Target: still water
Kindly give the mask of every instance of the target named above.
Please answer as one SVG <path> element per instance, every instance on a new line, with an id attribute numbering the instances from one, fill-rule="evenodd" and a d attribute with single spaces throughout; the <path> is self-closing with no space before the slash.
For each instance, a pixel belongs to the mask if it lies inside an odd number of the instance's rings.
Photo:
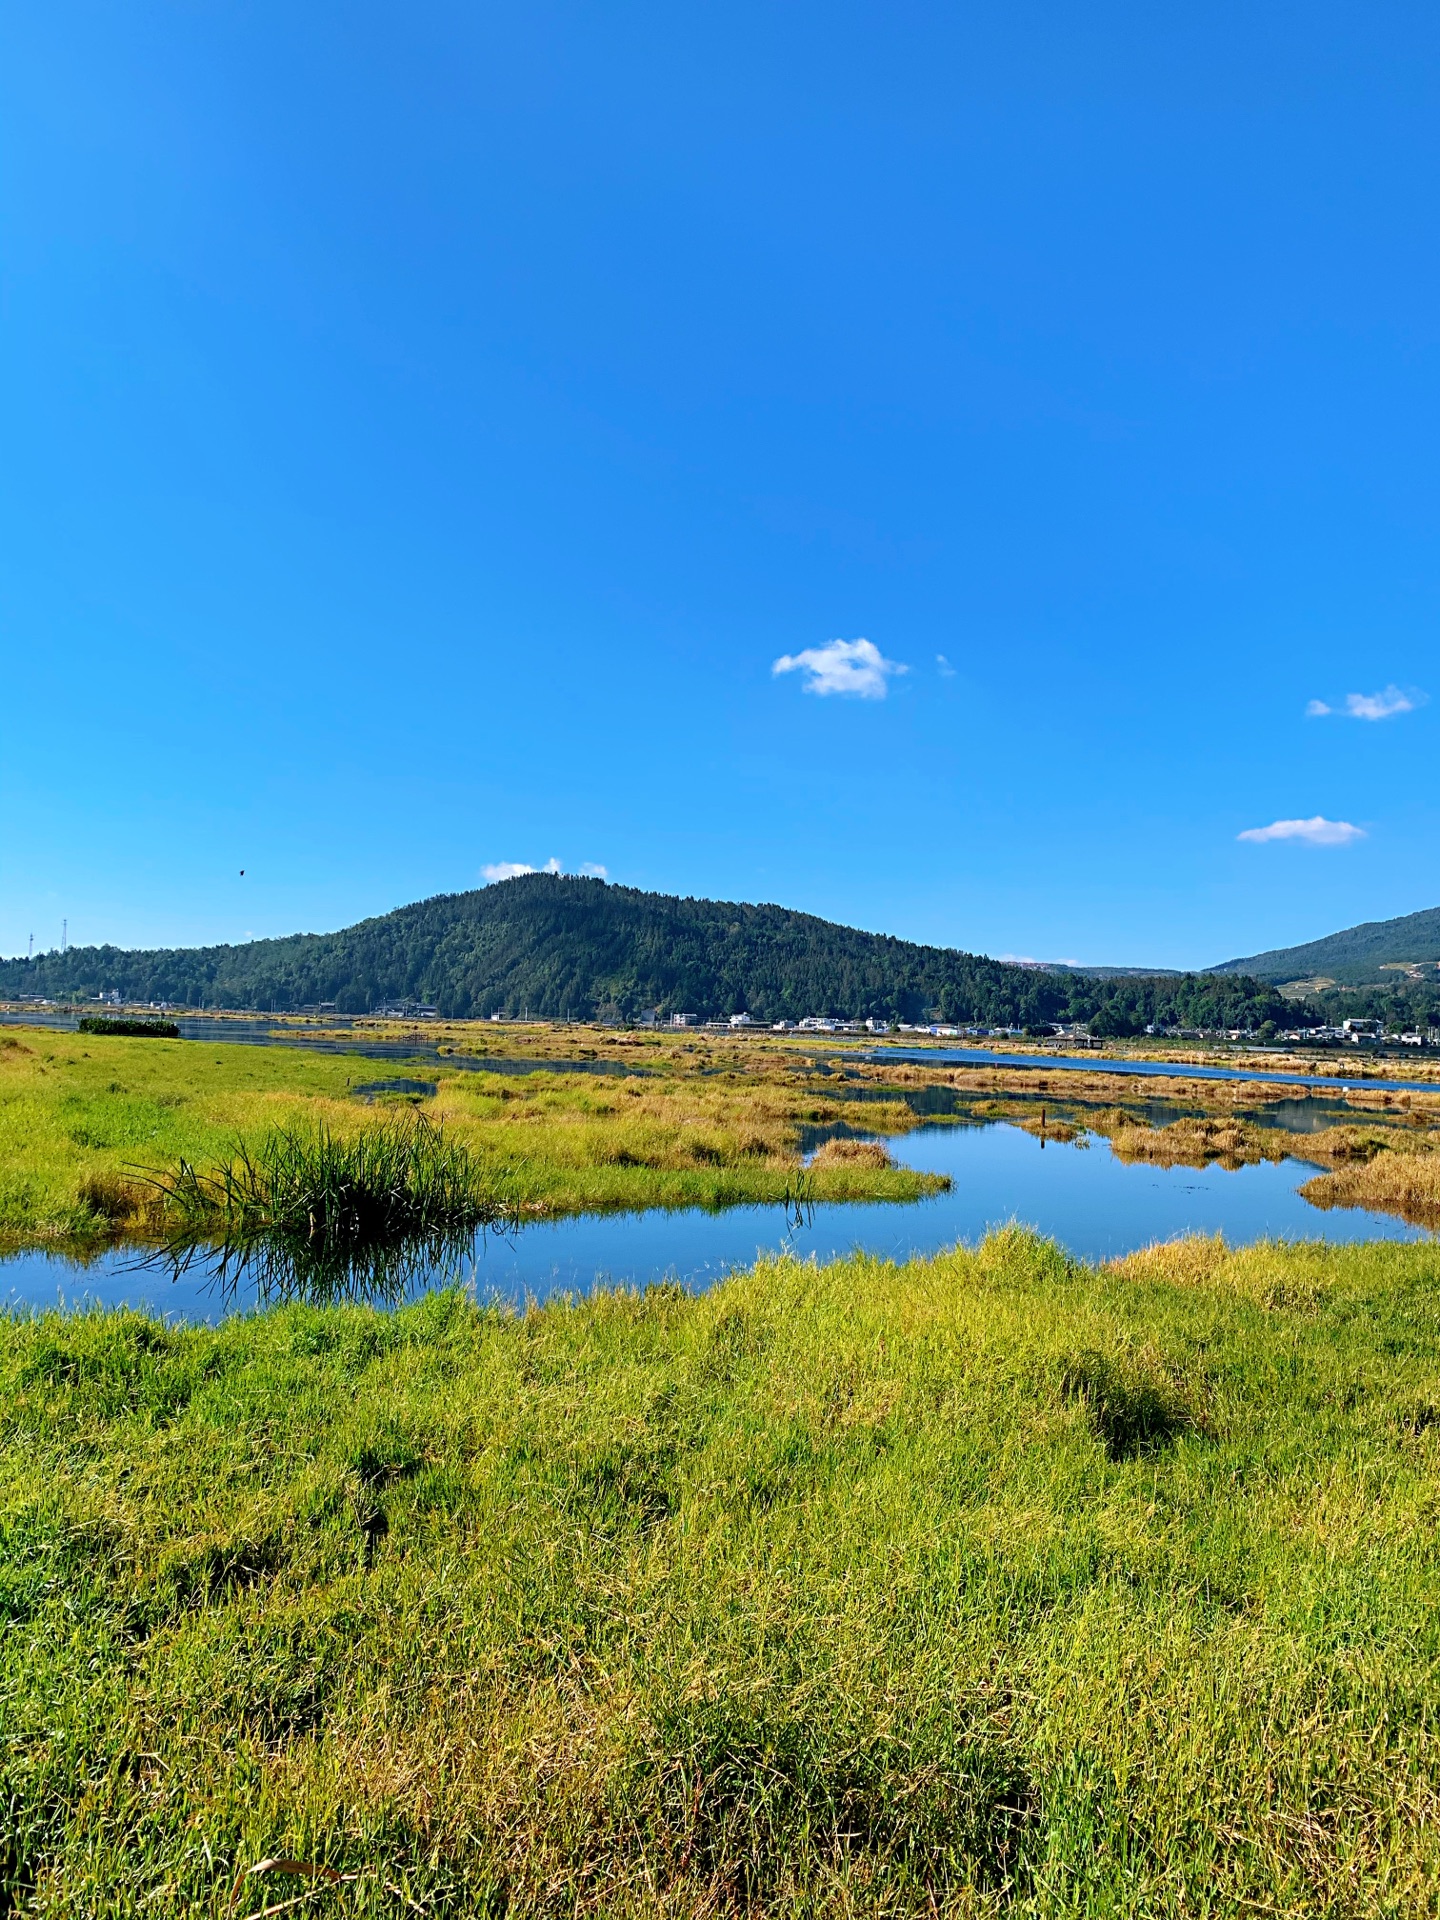
<path id="1" fill-rule="evenodd" d="M 1422 1240 L 1430 1236 L 1389 1216 L 1354 1209 L 1318 1211 L 1296 1191 L 1317 1169 L 1293 1159 L 1231 1171 L 1126 1165 L 1105 1142 L 1045 1144 L 1013 1125 L 929 1125 L 887 1143 L 900 1163 L 951 1176 L 951 1191 L 913 1204 L 820 1204 L 798 1222 L 778 1206 L 580 1216 L 525 1225 L 510 1236 L 483 1235 L 465 1258 L 420 1276 L 413 1291 L 458 1279 L 480 1296 L 516 1303 L 609 1285 L 640 1286 L 669 1279 L 699 1290 L 764 1254 L 785 1250 L 826 1261 L 860 1249 L 895 1261 L 981 1238 L 989 1228 L 1014 1220 L 1033 1226 L 1084 1259 L 1098 1260 L 1187 1232 L 1222 1233 L 1234 1245 L 1265 1237 Z M 199 1261 L 181 1276 L 136 1266 L 135 1255 L 112 1251 L 86 1267 L 37 1253 L 0 1260 L 0 1301 L 21 1308 L 127 1303 L 183 1320 L 212 1321 L 259 1305 L 252 1290 L 226 1291 Z"/>

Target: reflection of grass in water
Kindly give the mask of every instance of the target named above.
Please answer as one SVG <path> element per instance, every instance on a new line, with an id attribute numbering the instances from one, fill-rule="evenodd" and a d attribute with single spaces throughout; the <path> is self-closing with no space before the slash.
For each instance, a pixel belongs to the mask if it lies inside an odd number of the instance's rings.
<path id="1" fill-rule="evenodd" d="M 478 1228 L 504 1218 L 508 1211 L 465 1147 L 419 1114 L 389 1119 L 352 1137 L 338 1137 L 326 1127 L 278 1129 L 253 1148 L 241 1141 L 228 1161 L 204 1172 L 183 1160 L 176 1172 L 154 1179 L 169 1233 L 161 1256 L 183 1269 L 202 1253 L 218 1251 L 221 1284 L 251 1278 L 264 1298 L 301 1292 L 315 1299 L 397 1296 L 422 1268 L 461 1251 Z"/>

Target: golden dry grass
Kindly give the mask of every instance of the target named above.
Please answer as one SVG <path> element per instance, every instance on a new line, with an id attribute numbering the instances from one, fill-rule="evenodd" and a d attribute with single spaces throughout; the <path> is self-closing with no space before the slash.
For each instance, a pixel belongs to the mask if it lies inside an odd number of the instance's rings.
<path id="1" fill-rule="evenodd" d="M 1391 1151 L 1338 1167 L 1307 1182 L 1301 1189 L 1303 1196 L 1316 1207 L 1362 1207 L 1372 1211 L 1396 1214 L 1415 1225 L 1440 1229 L 1440 1152 L 1411 1153 Z"/>
<path id="2" fill-rule="evenodd" d="M 889 1150 L 882 1142 L 843 1138 L 836 1138 L 823 1143 L 813 1156 L 811 1162 L 813 1168 L 822 1169 L 834 1166 L 861 1167 L 883 1169 L 895 1165 Z"/>

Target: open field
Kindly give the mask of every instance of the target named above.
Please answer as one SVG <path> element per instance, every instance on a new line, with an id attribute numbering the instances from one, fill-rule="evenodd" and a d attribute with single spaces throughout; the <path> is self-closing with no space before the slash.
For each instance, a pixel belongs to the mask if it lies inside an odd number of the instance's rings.
<path id="1" fill-rule="evenodd" d="M 767 1264 L 695 1299 L 667 1289 L 505 1315 L 444 1294 L 397 1313 L 292 1307 L 210 1329 L 177 1330 L 127 1314 L 0 1323 L 0 1794 L 8 1811 L 0 1864 L 5 1910 L 54 1916 L 318 1914 L 623 1914 L 1432 1915 L 1440 1910 L 1440 1547 L 1440 1253 L 1431 1247 L 1252 1247 L 1186 1241 L 1095 1271 L 1013 1231 L 926 1263 Z"/>

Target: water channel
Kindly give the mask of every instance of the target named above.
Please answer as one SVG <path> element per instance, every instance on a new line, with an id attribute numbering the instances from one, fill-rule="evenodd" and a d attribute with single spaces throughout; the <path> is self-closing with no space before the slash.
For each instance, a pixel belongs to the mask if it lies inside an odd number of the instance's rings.
<path id="1" fill-rule="evenodd" d="M 901 1164 L 950 1176 L 950 1191 L 912 1204 L 822 1204 L 797 1219 L 778 1207 L 743 1206 L 714 1212 L 699 1209 L 579 1216 L 524 1225 L 511 1235 L 482 1234 L 463 1257 L 417 1275 L 411 1291 L 455 1281 L 513 1305 L 606 1285 L 642 1286 L 669 1279 L 699 1290 L 760 1256 L 785 1250 L 824 1261 L 860 1250 L 894 1261 L 982 1238 L 986 1230 L 1013 1220 L 1033 1226 L 1084 1259 L 1104 1259 L 1181 1233 L 1222 1233 L 1234 1245 L 1265 1238 L 1425 1240 L 1429 1235 L 1390 1216 L 1355 1209 L 1315 1210 L 1296 1191 L 1317 1169 L 1300 1160 L 1199 1171 L 1122 1162 L 1104 1139 L 1046 1143 L 1008 1122 L 930 1123 L 887 1143 Z M 37 1252 L 0 1260 L 0 1303 L 19 1310 L 125 1303 L 184 1321 L 213 1321 L 258 1305 L 253 1289 L 223 1287 L 203 1258 L 177 1277 L 165 1268 L 140 1266 L 133 1252 L 112 1249 L 85 1266 Z"/>

